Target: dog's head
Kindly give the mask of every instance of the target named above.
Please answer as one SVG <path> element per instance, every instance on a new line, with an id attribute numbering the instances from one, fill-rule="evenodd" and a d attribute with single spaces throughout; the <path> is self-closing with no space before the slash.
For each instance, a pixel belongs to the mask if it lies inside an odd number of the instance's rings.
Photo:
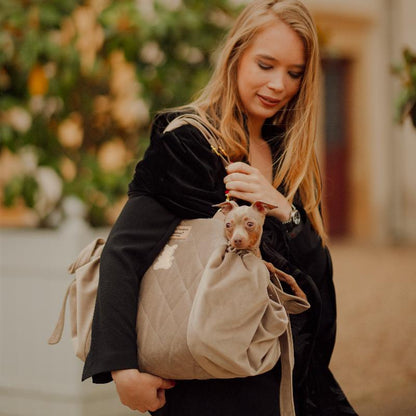
<path id="1" fill-rule="evenodd" d="M 276 206 L 260 201 L 256 201 L 250 206 L 240 206 L 234 201 L 226 201 L 217 205 L 221 210 L 225 216 L 225 235 L 231 247 L 241 250 L 253 250 L 258 248 L 259 246 L 262 234 L 262 228 L 268 211 L 276 207 Z"/>

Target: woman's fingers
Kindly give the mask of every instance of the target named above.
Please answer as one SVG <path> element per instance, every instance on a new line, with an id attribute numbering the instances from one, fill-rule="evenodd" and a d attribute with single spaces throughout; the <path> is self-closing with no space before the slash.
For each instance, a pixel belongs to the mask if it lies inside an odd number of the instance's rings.
<path id="1" fill-rule="evenodd" d="M 175 385 L 175 381 L 173 380 L 171 380 L 160 378 L 161 383 L 160 384 L 159 388 L 162 389 L 170 389 L 174 387 Z"/>
<path id="2" fill-rule="evenodd" d="M 165 389 L 161 388 L 157 390 L 157 399 L 159 400 L 158 404 L 158 408 L 162 407 L 166 404 Z M 156 408 L 155 410 L 157 410 Z"/>
<path id="3" fill-rule="evenodd" d="M 273 186 L 262 174 L 258 169 L 242 162 L 231 163 L 227 168 L 227 175 L 224 179 L 225 186 L 227 190 L 227 195 L 232 198 L 239 199 L 252 203 L 259 201 L 265 202 L 279 207 L 270 211 L 269 214 L 276 217 L 282 221 L 287 221 L 291 210 L 291 206 L 285 197 L 277 190 Z"/>
<path id="4" fill-rule="evenodd" d="M 260 183 L 263 182 L 268 183 L 268 182 L 257 168 L 251 166 L 245 163 L 241 162 L 237 162 L 228 166 L 227 171 L 227 176 L 225 177 L 225 181 L 233 180 L 246 181 L 256 182 Z"/>
<path id="5" fill-rule="evenodd" d="M 237 173 L 232 173 L 227 175 L 224 179 L 224 181 L 226 184 L 230 182 L 249 182 L 253 183 L 258 181 L 259 179 L 256 174 L 252 173 L 252 174 L 236 172 Z"/>
<path id="6" fill-rule="evenodd" d="M 230 173 L 238 172 L 245 173 L 247 174 L 257 170 L 257 169 L 251 166 L 246 163 L 242 162 L 234 162 L 236 163 L 231 163 L 231 164 L 227 166 L 227 173 L 232 174 Z"/>
<path id="7" fill-rule="evenodd" d="M 224 179 L 225 184 L 228 185 L 234 189 L 238 186 L 246 184 L 251 184 L 258 187 L 270 185 L 263 176 L 258 169 L 252 167 L 242 162 L 237 162 L 230 165 L 227 170 L 227 175 Z"/>
<path id="8" fill-rule="evenodd" d="M 159 377 L 154 376 L 150 374 L 142 373 L 134 369 L 129 369 L 125 370 L 112 371 L 113 378 L 115 382 L 117 391 L 119 395 L 121 403 L 133 410 L 138 410 L 142 412 L 149 410 L 153 412 L 166 404 L 165 393 L 165 389 L 174 387 L 175 383 L 171 380 L 165 380 Z"/>
<path id="9" fill-rule="evenodd" d="M 254 202 L 260 199 L 269 193 L 275 191 L 271 184 L 265 179 L 258 169 L 252 167 L 242 162 L 237 162 L 230 165 L 227 170 L 228 174 L 224 179 L 224 182 L 227 190 L 230 191 L 229 196 L 246 200 L 249 202 Z"/>
<path id="10" fill-rule="evenodd" d="M 231 190 L 235 190 L 247 192 L 254 192 L 255 188 L 256 188 L 256 184 L 249 181 L 234 179 L 235 180 L 231 179 L 225 182 L 226 189 Z"/>

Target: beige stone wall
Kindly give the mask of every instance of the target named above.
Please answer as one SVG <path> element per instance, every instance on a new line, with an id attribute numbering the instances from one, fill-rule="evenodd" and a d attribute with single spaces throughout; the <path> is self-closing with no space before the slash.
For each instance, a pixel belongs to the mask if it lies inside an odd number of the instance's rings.
<path id="1" fill-rule="evenodd" d="M 350 110 L 350 154 L 349 177 L 352 191 L 349 197 L 350 227 L 350 234 L 353 238 L 370 241 L 386 241 L 395 240 L 416 241 L 416 130 L 411 127 L 408 121 L 404 127 L 397 126 L 393 121 L 394 107 L 394 98 L 397 94 L 398 84 L 390 72 L 391 64 L 399 60 L 402 47 L 406 45 L 416 50 L 416 2 L 412 0 L 304 0 L 309 6 L 324 37 L 326 53 L 349 58 L 353 60 L 349 100 Z"/>
<path id="2" fill-rule="evenodd" d="M 398 207 L 397 211 L 402 221 L 398 220 L 396 225 L 398 234 L 402 235 L 406 240 L 416 241 L 416 130 L 412 126 L 408 119 L 403 127 L 395 129 L 395 146 L 397 146 L 396 157 L 398 194 Z M 397 7 L 393 30 L 393 39 L 394 57 L 396 60 L 400 58 L 400 51 L 406 45 L 416 52 L 416 2 L 413 0 L 398 0 Z"/>

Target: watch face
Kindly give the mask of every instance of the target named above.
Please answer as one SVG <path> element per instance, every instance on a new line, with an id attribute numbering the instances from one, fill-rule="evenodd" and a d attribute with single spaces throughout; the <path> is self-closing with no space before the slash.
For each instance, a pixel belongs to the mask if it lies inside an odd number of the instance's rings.
<path id="1" fill-rule="evenodd" d="M 301 218 L 300 214 L 298 210 L 297 210 L 293 212 L 292 216 L 292 220 L 295 225 L 297 225 L 301 222 Z"/>

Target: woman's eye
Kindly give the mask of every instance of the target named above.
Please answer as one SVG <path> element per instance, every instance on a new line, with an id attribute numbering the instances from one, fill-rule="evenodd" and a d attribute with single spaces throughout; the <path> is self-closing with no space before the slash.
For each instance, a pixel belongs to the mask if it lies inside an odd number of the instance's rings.
<path id="1" fill-rule="evenodd" d="M 289 76 L 294 79 L 299 79 L 305 74 L 302 72 L 295 72 L 291 71 L 290 73 L 289 71 Z"/>
<path id="2" fill-rule="evenodd" d="M 270 65 L 266 64 L 262 62 L 258 62 L 258 65 L 261 69 L 266 70 L 270 69 L 273 67 Z"/>

